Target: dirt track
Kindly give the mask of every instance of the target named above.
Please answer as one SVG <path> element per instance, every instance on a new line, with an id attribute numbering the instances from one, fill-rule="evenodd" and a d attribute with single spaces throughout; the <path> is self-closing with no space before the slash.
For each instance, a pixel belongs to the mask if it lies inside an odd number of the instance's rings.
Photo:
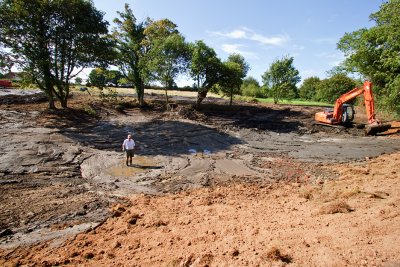
<path id="1" fill-rule="evenodd" d="M 340 133 L 336 128 L 322 128 L 313 124 L 312 115 L 320 108 L 245 105 L 229 109 L 222 105 L 211 103 L 196 111 L 181 103 L 174 112 L 165 112 L 155 103 L 153 108 L 146 111 L 129 108 L 123 115 L 94 101 L 91 105 L 100 117 L 94 118 L 79 110 L 88 101 L 77 95 L 72 100 L 75 111 L 54 114 L 44 111 L 44 104 L 3 105 L 0 109 L 1 125 L 0 184 L 1 188 L 0 221 L 0 244 L 5 250 L 0 253 L 0 263 L 34 263 L 56 265 L 60 263 L 74 265 L 84 263 L 89 266 L 110 265 L 120 262 L 129 265 L 193 266 L 250 265 L 272 265 L 287 261 L 298 266 L 310 265 L 341 266 L 346 264 L 356 266 L 371 262 L 369 258 L 378 260 L 377 265 L 400 262 L 398 258 L 400 243 L 395 234 L 399 221 L 398 165 L 400 146 L 398 135 L 371 137 L 362 137 L 362 130 L 355 128 Z M 100 227 L 67 243 L 68 251 L 77 250 L 77 256 L 61 253 L 65 245 L 58 247 L 66 237 L 86 229 L 92 229 L 110 215 L 108 208 L 116 203 L 122 203 L 121 216 L 109 219 Z M 132 132 L 139 147 L 132 167 L 125 167 L 120 145 L 127 132 Z M 338 199 L 348 202 L 353 212 L 336 215 L 326 215 L 317 210 Z M 40 252 L 42 246 L 36 247 L 32 255 L 22 248 L 10 254 L 9 249 L 21 244 L 30 244 L 47 238 L 57 238 L 57 244 Z M 375 257 L 370 255 L 368 246 L 356 240 L 368 238 L 363 231 L 380 241 L 374 243 Z M 274 244 L 281 253 L 287 253 L 289 258 L 268 256 Z M 133 214 L 138 214 L 138 226 L 131 226 L 125 222 Z M 343 254 L 344 249 L 348 249 L 360 243 L 358 253 Z M 319 251 L 293 248 L 303 245 L 307 248 L 323 247 Z M 358 227 L 364 221 L 371 221 L 372 228 Z M 167 196 L 136 196 L 141 193 L 156 195 L 167 193 Z M 383 225 L 388 229 L 383 232 L 372 230 Z M 86 245 L 79 245 L 81 239 L 92 240 Z M 372 207 L 366 206 L 365 200 L 373 199 Z M 346 239 L 348 243 L 339 244 L 338 237 Z M 130 264 L 126 253 L 133 251 Z M 172 250 L 177 251 L 166 258 L 165 253 Z M 342 225 L 342 220 L 349 220 L 350 226 Z M 343 234 L 341 228 L 349 229 L 348 235 Z M 382 158 L 372 159 L 382 154 L 391 154 Z M 332 193 L 328 190 L 332 184 L 336 186 Z M 315 220 L 324 227 L 316 227 Z M 191 237 L 190 232 L 199 233 Z M 379 189 L 380 182 L 386 183 Z"/>

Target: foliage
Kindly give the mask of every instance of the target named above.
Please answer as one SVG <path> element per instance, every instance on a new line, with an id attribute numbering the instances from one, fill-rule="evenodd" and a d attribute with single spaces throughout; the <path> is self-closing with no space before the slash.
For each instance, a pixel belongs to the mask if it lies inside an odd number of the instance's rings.
<path id="1" fill-rule="evenodd" d="M 214 50 L 206 45 L 203 41 L 197 41 L 188 45 L 191 53 L 190 68 L 190 74 L 192 78 L 196 81 L 198 90 L 197 103 L 198 107 L 207 95 L 208 91 L 216 85 L 220 79 L 223 67 L 221 60 L 217 56 Z"/>
<path id="2" fill-rule="evenodd" d="M 250 97 L 254 97 L 261 98 L 266 97 L 266 95 L 263 89 L 260 85 L 258 81 L 253 77 L 249 76 L 244 79 L 241 87 L 241 95 Z"/>
<path id="3" fill-rule="evenodd" d="M 11 53 L 7 52 L 0 48 L 0 72 L 4 72 L 7 73 L 11 72 L 11 70 L 12 68 L 15 63 L 14 63 L 16 60 Z"/>
<path id="4" fill-rule="evenodd" d="M 89 73 L 88 78 L 89 83 L 93 86 L 100 88 L 102 88 L 106 86 L 106 73 L 105 75 L 106 70 L 102 68 L 95 68 Z"/>
<path id="5" fill-rule="evenodd" d="M 336 74 L 330 78 L 322 80 L 318 83 L 316 89 L 317 89 L 315 99 L 317 101 L 321 101 L 330 103 L 334 103 L 341 95 L 357 87 L 355 81 L 348 77 L 343 74 Z"/>
<path id="6" fill-rule="evenodd" d="M 94 68 L 89 74 L 88 79 L 91 85 L 100 88 L 111 86 L 118 86 L 119 83 L 122 78 L 122 73 L 116 70 L 109 70 L 102 68 Z"/>
<path id="7" fill-rule="evenodd" d="M 70 92 L 69 88 L 70 80 L 80 73 L 77 70 L 103 63 L 112 57 L 110 41 L 106 37 L 108 24 L 103 18 L 103 13 L 97 10 L 91 1 L 79 0 L 2 0 L 0 4 L 0 41 L 6 48 L 10 48 L 13 54 L 19 57 L 18 65 L 23 68 L 44 92 L 49 96 L 49 108 L 55 108 L 54 99 L 57 98 L 61 103 L 61 107 L 67 107 L 67 100 Z"/>
<path id="8" fill-rule="evenodd" d="M 112 103 L 116 103 L 119 101 L 118 96 L 118 94 L 116 90 L 112 88 L 107 88 L 107 89 L 99 87 L 100 93 L 100 99 L 104 102 Z"/>
<path id="9" fill-rule="evenodd" d="M 270 66 L 268 70 L 262 75 L 264 86 L 270 90 L 274 99 L 274 103 L 277 104 L 281 98 L 295 98 L 297 95 L 297 89 L 296 85 L 300 80 L 299 72 L 293 65 L 293 57 L 283 57 L 282 59 L 278 59 L 273 62 Z"/>
<path id="10" fill-rule="evenodd" d="M 115 63 L 121 71 L 124 79 L 124 84 L 133 84 L 136 90 L 138 101 L 140 106 L 144 106 L 144 84 L 150 79 L 145 58 L 151 47 L 146 46 L 144 31 L 147 25 L 147 21 L 138 23 L 131 9 L 128 4 L 125 4 L 125 10 L 122 12 L 118 12 L 119 18 L 113 19 L 116 26 L 113 31 L 112 36 L 116 44 L 117 57 Z"/>
<path id="11" fill-rule="evenodd" d="M 308 100 L 316 99 L 316 97 L 317 87 L 320 82 L 320 79 L 317 77 L 309 77 L 304 80 L 302 85 L 299 90 L 299 97 L 303 99 Z"/>
<path id="12" fill-rule="evenodd" d="M 399 90 L 400 64 L 400 30 L 400 0 L 389 0 L 382 4 L 379 11 L 370 15 L 370 19 L 375 22 L 375 26 L 368 29 L 363 28 L 350 33 L 346 33 L 340 40 L 338 44 L 338 48 L 345 53 L 346 59 L 344 64 L 348 71 L 359 73 L 373 82 L 376 95 L 378 95 L 381 103 L 388 109 L 393 111 L 400 112 L 400 94 Z"/>
<path id="13" fill-rule="evenodd" d="M 324 102 L 312 101 L 305 100 L 299 99 L 281 99 L 280 104 L 300 105 L 309 106 L 320 106 L 333 107 L 333 104 Z M 272 98 L 257 98 L 258 101 L 262 103 L 274 103 L 274 99 Z"/>
<path id="14" fill-rule="evenodd" d="M 106 73 L 106 85 L 109 86 L 114 86 L 118 87 L 119 84 L 121 79 L 123 78 L 123 76 L 121 72 L 117 70 L 107 70 Z"/>
<path id="15" fill-rule="evenodd" d="M 168 89 L 173 87 L 174 81 L 178 74 L 185 72 L 187 70 L 189 62 L 189 51 L 183 36 L 178 32 L 177 27 L 174 23 L 166 19 L 162 20 L 156 21 L 151 21 L 144 31 L 146 38 L 147 46 L 152 48 L 146 62 L 149 70 L 155 79 L 164 85 L 167 105 L 168 103 Z"/>
<path id="16" fill-rule="evenodd" d="M 81 85 L 83 81 L 82 78 L 78 77 L 76 77 L 75 80 L 75 84 L 80 85 Z"/>
<path id="17" fill-rule="evenodd" d="M 83 109 L 88 115 L 95 117 L 97 115 L 97 111 L 90 105 L 85 105 Z"/>
<path id="18" fill-rule="evenodd" d="M 230 100 L 230 105 L 232 105 L 233 95 L 236 94 L 240 94 L 240 88 L 242 84 L 242 79 L 246 76 L 249 69 L 249 65 L 241 55 L 237 54 L 231 54 L 228 58 L 223 64 L 222 74 L 219 82 L 218 82 L 220 90 L 224 95 L 229 96 Z"/>

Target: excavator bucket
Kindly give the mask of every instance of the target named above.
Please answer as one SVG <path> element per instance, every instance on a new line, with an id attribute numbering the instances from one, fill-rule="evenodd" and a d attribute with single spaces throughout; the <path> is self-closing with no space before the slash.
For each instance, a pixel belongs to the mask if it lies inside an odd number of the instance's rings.
<path id="1" fill-rule="evenodd" d="M 391 128 L 391 124 L 389 123 L 384 123 L 380 124 L 374 124 L 366 125 L 365 128 L 365 135 L 376 135 L 378 133 L 384 132 L 390 129 Z"/>

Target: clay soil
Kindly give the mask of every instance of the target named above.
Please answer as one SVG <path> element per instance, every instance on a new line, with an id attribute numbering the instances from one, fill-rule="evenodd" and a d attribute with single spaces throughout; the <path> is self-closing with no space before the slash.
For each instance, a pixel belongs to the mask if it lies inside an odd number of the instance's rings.
<path id="1" fill-rule="evenodd" d="M 210 99 L 198 111 L 191 106 L 195 99 L 187 97 L 175 98 L 177 106 L 167 112 L 158 96 L 147 96 L 149 107 L 140 110 L 131 99 L 123 112 L 118 112 L 113 104 L 101 102 L 97 97 L 77 93 L 70 99 L 70 110 L 47 111 L 45 103 L 14 103 L 10 100 L 0 106 L 0 266 L 295 266 L 400 266 L 400 122 L 392 121 L 392 129 L 378 136 L 364 137 L 362 125 L 365 118 L 360 113 L 352 128 L 325 127 L 314 123 L 312 114 L 324 108 L 318 107 L 286 106 L 239 103 L 230 108 L 222 100 Z M 138 147 L 132 166 L 126 166 L 119 146 L 128 132 L 132 132 Z"/>

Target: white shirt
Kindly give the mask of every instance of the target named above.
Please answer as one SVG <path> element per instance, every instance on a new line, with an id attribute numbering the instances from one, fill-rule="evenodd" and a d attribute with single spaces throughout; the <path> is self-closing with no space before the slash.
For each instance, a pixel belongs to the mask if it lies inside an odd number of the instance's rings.
<path id="1" fill-rule="evenodd" d="M 129 150 L 134 149 L 135 145 L 135 143 L 133 139 L 129 140 L 130 139 L 125 139 L 123 143 L 123 148 L 124 146 L 125 150 Z"/>

